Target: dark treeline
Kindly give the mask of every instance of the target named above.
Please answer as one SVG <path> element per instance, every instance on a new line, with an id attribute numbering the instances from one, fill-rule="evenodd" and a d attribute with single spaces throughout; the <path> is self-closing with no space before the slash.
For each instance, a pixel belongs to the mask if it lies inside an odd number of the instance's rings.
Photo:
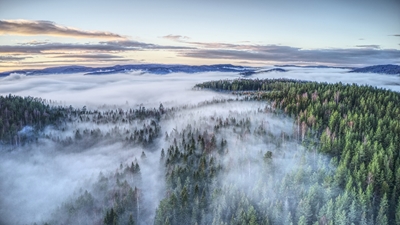
<path id="1" fill-rule="evenodd" d="M 341 204 L 343 208 L 334 207 L 333 217 L 328 216 L 328 212 L 320 212 L 314 222 L 339 224 L 340 217 L 343 209 L 344 217 L 351 218 L 351 207 L 358 206 L 361 210 L 355 216 L 354 224 L 400 224 L 400 113 L 400 94 L 398 93 L 369 86 L 346 85 L 341 83 L 334 84 L 311 82 L 301 82 L 294 80 L 256 80 L 240 79 L 232 81 L 225 80 L 208 82 L 196 85 L 196 88 L 206 88 L 215 90 L 246 91 L 264 91 L 249 96 L 248 98 L 266 100 L 271 103 L 271 110 L 278 113 L 283 112 L 295 118 L 298 126 L 298 139 L 303 142 L 312 139 L 318 140 L 318 151 L 330 155 L 337 168 L 333 177 L 333 182 L 345 190 L 347 200 Z M 350 220 L 343 224 L 349 224 Z"/>
<path id="2" fill-rule="evenodd" d="M 56 126 L 64 122 L 65 114 L 65 109 L 61 107 L 50 106 L 46 100 L 39 98 L 28 97 L 12 96 L 11 94 L 7 96 L 0 96 L 0 144 L 19 145 L 28 141 L 30 135 L 26 135 L 26 133 L 36 133 L 51 124 Z M 23 133 L 18 131 L 25 131 Z M 28 127 L 24 130 L 22 129 Z"/>
<path id="3" fill-rule="evenodd" d="M 9 95 L 4 97 L 0 95 L 0 144 L 11 146 L 19 146 L 36 141 L 40 138 L 44 137 L 60 143 L 64 146 L 80 141 L 88 146 L 90 143 L 94 144 L 100 140 L 109 139 L 116 141 L 125 141 L 131 144 L 151 144 L 156 137 L 158 137 L 160 128 L 159 123 L 162 114 L 173 109 L 164 109 L 162 103 L 159 108 L 147 109 L 141 106 L 135 109 L 122 110 L 121 108 L 112 110 L 87 110 L 85 106 L 81 109 L 71 107 L 59 106 L 50 101 L 39 98 L 14 96 Z M 73 129 L 73 135 L 66 135 L 54 131 L 64 132 L 69 129 Z M 103 125 L 115 125 L 108 129 L 99 129 Z M 49 133 L 44 132 L 44 129 L 50 126 L 53 132 Z M 85 127 L 85 123 L 95 125 L 94 128 Z"/>
<path id="4" fill-rule="evenodd" d="M 95 110 L 93 111 L 84 109 L 67 109 L 66 122 L 62 128 L 58 129 L 61 133 L 54 132 L 45 134 L 45 137 L 59 143 L 64 146 L 70 145 L 74 143 L 79 142 L 83 144 L 87 147 L 95 144 L 101 140 L 109 140 L 114 142 L 121 141 L 133 145 L 151 145 L 155 139 L 160 135 L 160 127 L 159 123 L 162 115 L 171 110 L 169 109 L 164 109 L 162 103 L 159 108 L 147 109 L 141 106 L 136 109 L 130 109 L 126 110 L 120 109 L 99 111 Z M 63 135 L 64 130 L 73 130 L 73 135 Z"/>
<path id="5" fill-rule="evenodd" d="M 221 91 L 269 91 L 276 90 L 276 88 L 282 88 L 286 86 L 289 86 L 295 83 L 298 84 L 311 83 L 311 82 L 299 80 L 283 79 L 267 79 L 263 80 L 255 79 L 236 79 L 234 80 L 226 80 L 212 81 L 198 84 L 193 88 L 204 88 L 216 90 Z M 312 83 L 320 84 L 316 82 Z"/>

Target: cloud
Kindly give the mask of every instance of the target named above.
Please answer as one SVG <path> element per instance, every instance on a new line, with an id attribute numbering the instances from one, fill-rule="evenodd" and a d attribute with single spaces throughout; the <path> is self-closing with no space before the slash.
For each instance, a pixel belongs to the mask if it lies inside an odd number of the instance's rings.
<path id="1" fill-rule="evenodd" d="M 182 41 L 182 39 L 190 39 L 190 38 L 186 36 L 178 35 L 168 34 L 170 35 L 163 36 L 162 38 L 171 40 L 176 41 Z"/>
<path id="2" fill-rule="evenodd" d="M 250 49 L 254 48 L 254 45 L 242 45 L 226 43 L 208 42 L 199 42 L 189 41 L 186 39 L 190 39 L 189 37 L 185 36 L 178 35 L 174 35 L 170 34 L 162 37 L 163 38 L 171 40 L 178 42 L 194 45 L 200 48 L 215 48 L 234 49 Z M 248 41 L 245 41 L 241 43 L 248 43 Z"/>
<path id="3" fill-rule="evenodd" d="M 380 47 L 380 45 L 357 45 L 354 47 L 366 48 L 379 49 Z"/>
<path id="4" fill-rule="evenodd" d="M 93 105 L 101 105 L 105 102 L 118 105 L 124 105 L 127 100 L 131 106 L 143 103 L 147 107 L 158 107 L 160 102 L 178 102 L 183 104 L 190 103 L 198 104 L 198 102 L 213 98 L 215 93 L 202 91 L 194 92 L 190 90 L 195 84 L 209 80 L 230 79 L 240 78 L 239 73 L 222 73 L 216 72 L 188 74 L 176 73 L 161 76 L 152 74 L 140 75 L 139 71 L 136 77 L 135 74 L 115 74 L 108 76 L 83 76 L 79 74 L 35 76 L 27 76 L 27 79 L 22 82 L 6 82 L 0 78 L 0 95 L 5 95 L 12 93 L 16 95 L 41 97 L 47 99 L 52 99 L 61 100 L 78 107 Z M 309 80 L 313 80 L 321 82 L 334 82 L 366 84 L 390 88 L 390 84 L 399 83 L 399 78 L 396 76 L 369 74 L 348 74 L 346 69 L 323 69 L 301 68 L 290 68 L 290 71 L 285 73 L 262 73 L 252 77 L 261 79 L 266 78 L 283 78 Z M 76 90 L 77 86 L 82 87 L 87 87 Z M 161 93 L 169 93 L 165 96 Z M 396 86 L 398 91 L 400 86 Z"/>
<path id="5" fill-rule="evenodd" d="M 196 92 L 190 90 L 195 84 L 209 80 L 216 79 L 237 78 L 240 74 L 224 73 L 217 73 L 183 74 L 179 73 L 160 76 L 161 75 L 147 74 L 144 77 L 139 70 L 136 74 L 115 74 L 108 76 L 84 76 L 77 74 L 61 75 L 29 76 L 22 83 L 6 82 L 0 78 L 0 95 L 11 93 L 23 96 L 31 96 L 49 98 L 65 101 L 78 107 L 101 104 L 106 103 L 120 105 L 124 105 L 127 100 L 131 106 L 138 104 L 151 104 L 145 107 L 158 107 L 160 103 L 171 102 L 178 102 L 183 104 L 190 103 L 196 104 L 201 101 L 212 99 L 215 95 L 211 92 L 202 91 Z M 83 87 L 78 90 L 75 87 Z M 168 93 L 168 95 L 161 94 Z"/>
<path id="6" fill-rule="evenodd" d="M 152 49 L 156 50 L 165 49 L 173 49 L 177 50 L 182 49 L 195 49 L 191 47 L 173 46 L 168 46 L 152 44 L 139 42 L 131 40 L 122 40 L 120 41 L 114 41 L 100 42 L 100 44 L 103 44 L 111 46 L 118 46 L 128 48 L 133 48 Z"/>
<path id="7" fill-rule="evenodd" d="M 243 45 L 226 43 L 210 42 L 202 42 L 188 41 L 189 37 L 180 35 L 174 35 L 170 34 L 170 35 L 163 36 L 162 38 L 167 39 L 174 41 L 196 46 L 196 48 L 214 48 L 233 49 L 255 49 L 253 48 L 257 45 L 247 45 L 241 44 Z M 249 41 L 244 41 L 240 43 L 249 43 Z"/>
<path id="8" fill-rule="evenodd" d="M 181 52 L 179 55 L 184 57 L 199 58 L 225 59 L 238 60 L 246 60 L 253 61 L 255 60 L 267 62 L 304 63 L 314 63 L 348 65 L 355 64 L 365 65 L 367 64 L 392 63 L 400 63 L 400 50 L 392 49 L 381 49 L 371 48 L 377 46 L 363 46 L 363 48 L 356 48 L 342 49 L 338 48 L 334 49 L 303 49 L 289 46 L 267 45 L 226 45 L 231 47 L 231 49 L 222 49 L 217 47 L 224 46 L 224 44 L 214 44 L 210 45 L 217 49 L 201 49 Z"/>
<path id="9" fill-rule="evenodd" d="M 69 51 L 67 50 L 85 51 L 113 52 L 131 51 L 148 50 L 155 50 L 178 49 L 193 49 L 193 48 L 174 46 L 164 46 L 133 41 L 127 40 L 122 41 L 113 41 L 101 42 L 94 44 L 68 43 L 49 43 L 45 42 L 35 43 L 28 43 L 17 45 L 4 45 L 0 46 L 0 53 L 35 53 L 37 54 L 42 53 L 45 51 Z"/>
<path id="10" fill-rule="evenodd" d="M 273 62 L 312 64 L 357 65 L 364 65 L 386 63 L 400 63 L 400 50 L 394 49 L 380 49 L 380 45 L 356 45 L 357 48 L 309 49 L 304 49 L 290 46 L 274 45 L 235 44 L 230 43 L 206 42 L 201 42 L 185 41 L 181 39 L 179 35 L 168 35 L 170 39 L 176 40 L 190 45 L 194 45 L 197 49 L 188 51 L 182 51 L 177 54 L 180 56 L 193 58 L 218 59 L 248 61 Z"/>
<path id="11" fill-rule="evenodd" d="M 115 59 L 122 58 L 124 57 L 120 56 L 109 54 L 66 54 L 62 55 L 52 57 L 54 58 L 76 58 L 93 59 Z"/>
<path id="12" fill-rule="evenodd" d="M 183 46 L 163 45 L 148 43 L 125 39 L 111 40 L 107 40 L 94 43 L 60 43 L 44 41 L 35 41 L 16 44 L 18 45 L 0 45 L 0 54 L 10 54 L 14 53 L 31 54 L 47 54 L 57 52 L 57 54 L 67 54 L 64 56 L 56 56 L 56 58 L 75 58 L 98 59 L 115 59 L 122 58 L 113 54 L 124 52 L 133 51 L 152 51 L 163 50 L 171 52 L 180 57 L 203 59 L 216 59 L 264 63 L 318 64 L 356 66 L 376 64 L 400 63 L 400 50 L 396 49 L 380 49 L 380 45 L 357 45 L 353 48 L 305 49 L 291 46 L 275 45 L 262 45 L 252 44 L 245 42 L 236 43 L 204 42 L 189 41 L 190 37 L 170 34 L 162 37 L 163 38 L 184 44 Z M 81 52 L 76 55 L 76 51 Z"/>
<path id="13" fill-rule="evenodd" d="M 60 43 L 45 43 L 47 44 L 25 45 L 6 45 L 0 46 L 0 53 L 37 53 L 35 54 L 41 53 L 44 51 L 61 51 L 70 50 L 91 51 L 121 51 L 132 50 L 134 49 L 129 49 L 119 46 L 114 46 L 102 44 L 82 44 Z"/>
<path id="14" fill-rule="evenodd" d="M 124 39 L 127 38 L 121 35 L 109 32 L 99 31 L 87 31 L 69 27 L 59 25 L 51 21 L 35 20 L 0 20 L 0 34 L 6 34 L 29 35 L 41 35 L 58 36 L 78 38 L 87 38 L 110 39 Z"/>
<path id="15" fill-rule="evenodd" d="M 188 42 L 186 43 L 196 45 L 202 48 L 207 48 L 216 49 L 214 48 L 226 49 L 245 50 L 253 50 L 258 47 L 255 45 L 243 45 L 224 43 L 212 43 L 194 42 Z"/>
<path id="16" fill-rule="evenodd" d="M 23 60 L 27 58 L 32 58 L 30 57 L 22 57 L 6 56 L 0 56 L 0 62 L 11 61 L 19 61 Z"/>
<path id="17" fill-rule="evenodd" d="M 3 81 L 11 81 L 20 80 L 26 77 L 26 75 L 22 74 L 13 73 L 8 76 L 4 78 L 3 77 Z"/>
<path id="18" fill-rule="evenodd" d="M 20 45 L 41 45 L 50 43 L 50 41 L 48 40 L 41 41 L 35 40 L 31 41 L 22 43 L 17 43 Z"/>
<path id="19" fill-rule="evenodd" d="M 393 35 L 388 35 L 391 36 L 400 37 L 400 34 L 395 34 Z"/>

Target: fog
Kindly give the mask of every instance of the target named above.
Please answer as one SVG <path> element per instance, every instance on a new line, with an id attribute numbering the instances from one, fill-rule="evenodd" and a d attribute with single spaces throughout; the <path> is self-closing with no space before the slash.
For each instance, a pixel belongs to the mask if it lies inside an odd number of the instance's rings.
<path id="1" fill-rule="evenodd" d="M 291 118 L 269 113 L 265 110 L 269 105 L 265 102 L 250 102 L 232 101 L 181 111 L 175 114 L 175 117 L 165 123 L 163 127 L 170 130 L 169 135 L 170 144 L 174 145 L 175 140 L 182 141 L 181 137 L 193 132 L 203 134 L 216 139 L 217 146 L 223 140 L 227 141 L 225 153 L 210 152 L 209 158 L 214 158 L 218 165 L 222 166 L 223 170 L 219 173 L 209 192 L 213 193 L 210 216 L 214 218 L 213 223 L 218 223 L 221 215 L 225 215 L 247 201 L 246 207 L 252 205 L 260 210 L 266 210 L 270 207 L 285 203 L 286 213 L 281 219 L 278 215 L 272 219 L 286 225 L 285 219 L 289 216 L 293 221 L 294 217 L 288 214 L 290 206 L 299 201 L 312 190 L 322 193 L 329 192 L 320 185 L 316 185 L 316 179 L 327 176 L 332 176 L 335 169 L 328 156 L 316 153 L 313 149 L 307 149 L 295 140 L 301 136 L 296 133 L 298 129 Z M 269 152 L 273 155 L 273 160 L 264 157 Z M 223 126 L 218 129 L 214 128 L 219 125 L 222 120 Z M 336 190 L 337 194 L 343 190 Z M 179 190 L 175 195 L 180 195 Z M 184 147 L 178 144 L 180 149 Z"/>
<path id="2" fill-rule="evenodd" d="M 208 72 L 191 74 L 177 73 L 165 75 L 143 74 L 136 73 L 126 74 L 96 75 L 70 74 L 64 75 L 60 74 L 41 76 L 28 76 L 16 74 L 0 79 L 0 94 L 3 95 L 11 94 L 23 96 L 29 96 L 39 97 L 60 102 L 64 104 L 71 105 L 75 107 L 90 106 L 96 107 L 100 105 L 126 105 L 127 102 L 130 107 L 140 104 L 148 105 L 149 107 L 158 106 L 160 102 L 174 104 L 180 104 L 195 103 L 199 101 L 207 100 L 220 95 L 208 92 L 194 92 L 190 89 L 197 83 L 212 80 L 241 78 L 242 76 L 237 73 Z M 345 69 L 296 68 L 286 68 L 289 72 L 273 72 L 256 74 L 247 78 L 285 78 L 334 83 L 335 82 L 365 84 L 400 91 L 400 76 L 366 73 L 348 73 L 349 70 Z"/>
<path id="3" fill-rule="evenodd" d="M 82 74 L 57 75 L 37 76 L 11 75 L 19 78 L 17 79 L 10 79 L 10 77 L 6 77 L 1 80 L 0 87 L 0 94 L 5 95 L 10 93 L 22 96 L 33 96 L 53 100 L 77 107 L 81 107 L 86 106 L 94 108 L 105 104 L 110 105 L 124 106 L 128 104 L 131 107 L 141 104 L 146 105 L 146 107 L 157 107 L 161 102 L 168 105 L 165 106 L 180 104 L 192 104 L 215 97 L 222 96 L 214 93 L 206 92 L 199 93 L 191 91 L 192 87 L 197 83 L 214 79 L 225 79 L 239 77 L 228 73 L 203 73 L 199 74 L 180 74 L 160 75 L 146 74 L 142 75 L 136 74 L 119 74 L 100 76 L 86 76 Z"/>
<path id="4" fill-rule="evenodd" d="M 226 157 L 214 156 L 228 169 L 217 178 L 222 189 L 233 185 L 238 189 L 247 191 L 252 201 L 257 201 L 257 197 L 252 194 L 251 188 L 262 182 L 268 193 L 263 191 L 263 195 L 275 195 L 273 185 L 267 179 L 276 179 L 276 177 L 263 177 L 263 155 L 270 150 L 274 156 L 274 166 L 279 172 L 277 177 L 282 177 L 300 168 L 302 157 L 312 157 L 328 161 L 323 155 L 308 155 L 303 148 L 295 142 L 284 142 L 285 136 L 295 136 L 294 122 L 289 118 L 268 114 L 264 110 L 268 103 L 236 101 L 201 105 L 204 101 L 230 99 L 235 97 L 228 94 L 206 91 L 191 90 L 195 84 L 209 80 L 232 79 L 242 77 L 236 73 L 210 73 L 157 75 L 136 73 L 93 76 L 79 74 L 35 76 L 28 76 L 16 74 L 0 79 L 0 94 L 40 97 L 52 101 L 56 104 L 78 108 L 85 106 L 89 109 L 104 112 L 110 109 L 121 108 L 125 110 L 142 106 L 149 108 L 158 108 L 161 102 L 166 108 L 180 108 L 160 119 L 161 135 L 150 146 L 128 145 L 119 139 L 103 139 L 86 146 L 82 141 L 63 147 L 49 139 L 41 138 L 37 142 L 11 149 L 0 150 L 0 224 L 25 224 L 40 223 L 52 219 L 52 213 L 73 196 L 77 194 L 82 187 L 94 193 L 92 185 L 97 182 L 100 173 L 110 177 L 119 169 L 121 163 L 124 168 L 137 160 L 141 168 L 141 183 L 133 181 L 132 185 L 137 185 L 142 191 L 142 202 L 146 205 L 143 209 L 147 218 L 141 218 L 140 224 L 151 224 L 158 204 L 165 197 L 164 168 L 159 164 L 161 149 L 170 147 L 171 141 L 166 140 L 164 134 L 178 132 L 190 125 L 202 132 L 213 133 L 217 118 L 225 119 L 230 118 L 243 119 L 250 118 L 251 124 L 249 130 L 252 134 L 261 126 L 273 135 L 268 140 L 229 128 L 221 128 L 217 136 L 218 140 L 225 139 L 229 142 Z M 335 82 L 365 84 L 400 91 L 400 77 L 386 75 L 349 73 L 343 69 L 321 69 L 287 68 L 291 71 L 284 73 L 274 72 L 255 75 L 247 78 L 286 78 L 325 82 Z M 66 123 L 64 132 L 48 126 L 42 134 L 63 139 L 74 136 L 77 130 L 98 129 L 104 133 L 110 132 L 115 126 L 123 131 L 139 129 L 150 124 L 150 120 L 136 120 L 130 123 L 97 124 L 91 121 L 77 121 Z M 33 128 L 26 127 L 20 132 L 29 132 Z M 146 158 L 141 158 L 142 151 L 146 153 Z M 282 143 L 276 144 L 279 139 L 283 139 Z M 219 204 L 219 197 L 214 204 Z"/>
<path id="5" fill-rule="evenodd" d="M 335 83 L 340 82 L 350 84 L 369 85 L 392 90 L 399 92 L 400 90 L 400 76 L 396 75 L 391 75 L 371 73 L 349 73 L 350 69 L 324 68 L 301 68 L 289 67 L 291 68 L 284 68 L 290 71 L 286 72 L 274 72 L 257 74 L 253 77 L 262 79 L 269 78 L 283 78 L 304 80 L 322 82 Z"/>
<path id="6" fill-rule="evenodd" d="M 62 202 L 87 181 L 92 178 L 97 177 L 100 171 L 111 171 L 116 169 L 121 162 L 126 163 L 133 160 L 135 156 L 140 156 L 141 151 L 132 149 L 123 149 L 120 143 L 104 146 L 97 146 L 79 153 L 59 152 L 53 142 L 48 142 L 35 146 L 31 146 L 18 149 L 11 152 L 2 152 L 1 155 L 0 175 L 1 183 L 0 189 L 3 194 L 2 199 L 1 215 L 3 219 L 7 219 L 8 224 L 24 224 L 49 219 L 50 214 L 45 214 L 56 209 Z"/>

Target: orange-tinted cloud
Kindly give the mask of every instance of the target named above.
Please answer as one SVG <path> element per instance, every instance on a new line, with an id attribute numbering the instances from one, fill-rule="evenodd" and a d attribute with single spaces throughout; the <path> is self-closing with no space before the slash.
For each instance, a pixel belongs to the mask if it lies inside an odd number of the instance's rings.
<path id="1" fill-rule="evenodd" d="M 125 37 L 121 35 L 114 33 L 102 31 L 87 31 L 69 27 L 59 25 L 51 21 L 33 20 L 0 20 L 0 34 L 30 35 L 41 35 L 58 36 L 78 38 L 86 38 L 109 39 L 125 39 Z"/>

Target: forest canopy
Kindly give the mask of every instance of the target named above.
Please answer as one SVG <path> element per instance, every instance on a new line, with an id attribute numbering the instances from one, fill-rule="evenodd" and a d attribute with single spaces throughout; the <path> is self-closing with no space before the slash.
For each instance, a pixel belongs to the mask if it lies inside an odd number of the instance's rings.
<path id="1" fill-rule="evenodd" d="M 0 96 L 0 146 L 8 152 L 21 150 L 32 151 L 39 146 L 51 146 L 62 155 L 73 152 L 98 151 L 105 146 L 114 146 L 116 142 L 129 158 L 115 166 L 114 172 L 101 173 L 65 199 L 62 204 L 52 208 L 47 217 L 36 220 L 32 218 L 31 223 L 50 224 L 275 224 L 400 224 L 400 93 L 365 85 L 334 83 L 323 83 L 284 79 L 237 79 L 205 82 L 197 85 L 192 89 L 225 92 L 230 98 L 205 101 L 198 104 L 167 107 L 161 104 L 156 108 L 146 108 L 142 106 L 124 109 L 120 108 L 94 109 L 61 106 L 55 102 L 38 98 L 14 96 Z M 10 213 L 11 209 L 2 209 L 1 214 Z M 7 206 L 0 200 L 2 208 Z"/>

